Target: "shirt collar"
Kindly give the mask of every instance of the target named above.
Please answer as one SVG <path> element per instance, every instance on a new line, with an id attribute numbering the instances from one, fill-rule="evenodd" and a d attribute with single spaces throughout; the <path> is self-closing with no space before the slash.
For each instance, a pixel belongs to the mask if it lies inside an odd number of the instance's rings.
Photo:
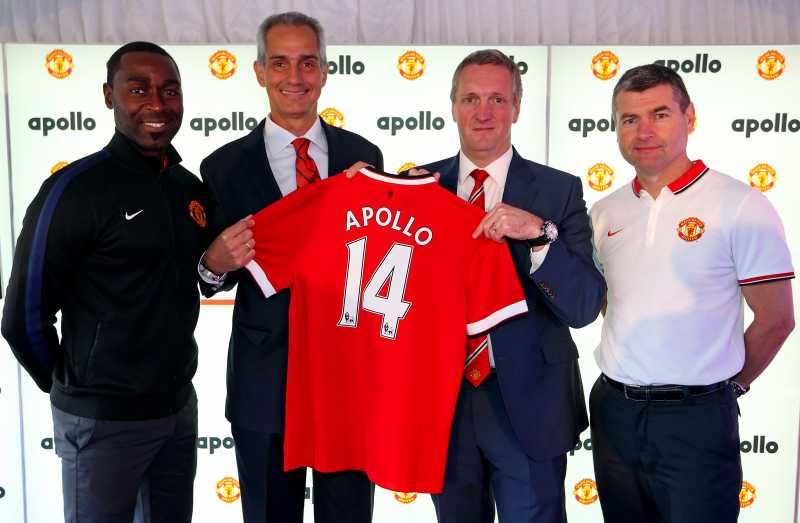
<path id="1" fill-rule="evenodd" d="M 116 129 L 114 135 L 106 147 L 109 151 L 121 158 L 127 164 L 133 166 L 138 169 L 144 169 L 155 174 L 163 173 L 181 162 L 181 158 L 176 149 L 170 143 L 165 149 L 160 157 L 151 157 L 145 156 L 134 142 Z"/>
<path id="2" fill-rule="evenodd" d="M 275 156 L 281 151 L 287 147 L 291 146 L 292 140 L 299 138 L 277 124 L 268 116 L 266 119 L 264 130 L 264 137 L 271 154 Z M 319 118 L 316 118 L 312 126 L 302 137 L 309 139 L 315 145 L 327 154 L 327 143 L 324 136 L 324 132 Z"/>
<path id="3" fill-rule="evenodd" d="M 486 171 L 491 179 L 496 183 L 498 187 L 504 187 L 513 154 L 513 148 L 510 146 L 502 155 L 482 169 Z M 481 168 L 476 165 L 461 151 L 459 155 L 459 184 L 463 183 L 473 170 Z"/>
<path id="4" fill-rule="evenodd" d="M 677 195 L 686 190 L 700 179 L 708 170 L 702 160 L 696 160 L 689 169 L 678 178 L 669 184 L 667 186 L 673 194 Z M 632 190 L 638 198 L 643 188 L 639 182 L 638 177 L 634 177 L 632 184 Z"/>

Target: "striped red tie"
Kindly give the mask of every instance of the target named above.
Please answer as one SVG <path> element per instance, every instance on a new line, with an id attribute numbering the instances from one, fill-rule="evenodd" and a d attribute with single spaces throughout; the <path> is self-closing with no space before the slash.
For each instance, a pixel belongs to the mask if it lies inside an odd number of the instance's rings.
<path id="1" fill-rule="evenodd" d="M 482 382 L 491 372 L 488 347 L 489 341 L 488 335 L 480 335 L 467 338 L 467 351 L 464 374 L 466 378 L 473 386 L 478 387 Z M 475 169 L 469 174 L 475 181 L 473 188 L 467 201 L 485 211 L 485 204 L 484 183 L 489 174 L 481 169 Z"/>
<path id="2" fill-rule="evenodd" d="M 298 189 L 305 186 L 320 180 L 320 175 L 315 161 L 309 156 L 308 152 L 311 141 L 306 138 L 297 138 L 291 142 L 296 152 L 296 184 Z"/>

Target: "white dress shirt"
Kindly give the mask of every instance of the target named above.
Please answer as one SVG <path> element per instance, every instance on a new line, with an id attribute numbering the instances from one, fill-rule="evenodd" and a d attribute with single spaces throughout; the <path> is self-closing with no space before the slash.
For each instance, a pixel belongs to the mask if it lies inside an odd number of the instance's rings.
<path id="1" fill-rule="evenodd" d="M 514 151 L 509 147 L 507 151 L 495 160 L 483 168 L 489 175 L 484 182 L 485 211 L 489 212 L 502 201 L 508 171 Z M 471 161 L 464 153 L 460 151 L 459 160 L 459 168 L 457 190 L 457 195 L 467 201 L 476 182 L 469 174 L 474 170 L 480 168 Z M 543 263 L 550 246 L 546 244 L 543 249 L 536 251 L 530 250 L 531 267 L 530 274 L 534 273 Z M 491 368 L 495 367 L 491 343 L 491 336 L 489 336 L 489 356 Z"/>
<path id="2" fill-rule="evenodd" d="M 269 167 L 283 196 L 296 190 L 296 152 L 292 143 L 294 139 L 298 138 L 272 121 L 268 115 L 265 122 L 264 135 L 265 149 Z M 302 137 L 310 139 L 309 155 L 316 163 L 321 179 L 328 178 L 328 144 L 320 121 L 317 117 L 314 124 Z M 220 275 L 217 279 L 212 279 L 205 273 L 206 269 L 202 261 L 205 254 L 204 252 L 198 264 L 198 273 L 205 282 L 215 286 L 221 288 L 227 274 Z"/>
<path id="3" fill-rule="evenodd" d="M 291 142 L 298 137 L 273 122 L 271 117 L 267 117 L 264 130 L 264 139 L 267 158 L 270 168 L 283 196 L 287 195 L 296 189 L 296 152 Z M 328 143 L 318 117 L 314 124 L 302 137 L 310 140 L 309 155 L 316 163 L 321 179 L 328 178 Z"/>

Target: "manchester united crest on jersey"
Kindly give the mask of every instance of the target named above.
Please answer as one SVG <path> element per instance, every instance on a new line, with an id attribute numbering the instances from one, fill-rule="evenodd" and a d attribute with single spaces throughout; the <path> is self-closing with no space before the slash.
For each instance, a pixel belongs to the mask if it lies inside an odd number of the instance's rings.
<path id="1" fill-rule="evenodd" d="M 207 223 L 207 219 L 205 210 L 203 206 L 198 201 L 194 200 L 190 202 L 188 209 L 190 217 L 201 227 L 206 227 Z"/>
<path id="2" fill-rule="evenodd" d="M 679 222 L 677 229 L 678 236 L 684 241 L 691 242 L 697 241 L 705 233 L 705 223 L 696 217 L 689 217 Z"/>

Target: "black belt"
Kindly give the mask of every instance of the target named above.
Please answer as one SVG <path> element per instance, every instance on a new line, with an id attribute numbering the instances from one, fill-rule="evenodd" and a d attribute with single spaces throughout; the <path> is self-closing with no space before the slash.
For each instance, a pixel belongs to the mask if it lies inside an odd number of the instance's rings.
<path id="1" fill-rule="evenodd" d="M 621 391 L 625 394 L 626 399 L 637 401 L 679 401 L 694 396 L 699 396 L 709 394 L 717 391 L 727 386 L 728 382 L 727 380 L 708 385 L 695 386 L 677 385 L 649 385 L 643 386 L 627 385 L 616 381 L 601 373 L 601 379 L 614 388 Z"/>

